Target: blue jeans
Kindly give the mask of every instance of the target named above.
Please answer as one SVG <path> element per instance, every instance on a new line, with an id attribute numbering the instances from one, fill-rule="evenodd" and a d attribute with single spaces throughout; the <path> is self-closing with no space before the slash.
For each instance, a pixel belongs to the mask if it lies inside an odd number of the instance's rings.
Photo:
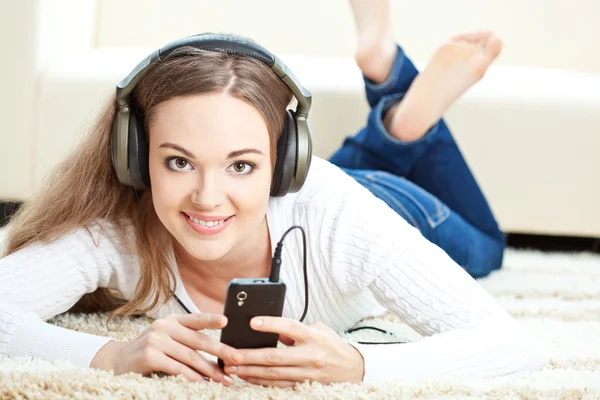
<path id="1" fill-rule="evenodd" d="M 395 103 L 400 102 L 419 71 L 398 46 L 398 53 L 389 78 L 386 82 L 375 84 L 365 77 L 366 96 L 371 108 L 366 126 L 354 136 L 346 138 L 341 148 L 330 158 L 330 162 L 338 166 L 386 203 L 412 225 L 420 230 L 424 237 L 440 247 L 456 262 L 475 278 L 483 277 L 501 267 L 506 241 L 494 217 L 486 200 L 443 119 L 431 127 L 421 139 L 411 142 L 402 142 L 392 137 L 383 126 L 382 117 Z"/>

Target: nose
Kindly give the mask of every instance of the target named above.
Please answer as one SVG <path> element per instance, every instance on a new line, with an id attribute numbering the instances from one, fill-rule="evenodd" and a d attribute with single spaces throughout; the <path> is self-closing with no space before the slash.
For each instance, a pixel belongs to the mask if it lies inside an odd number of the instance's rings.
<path id="1" fill-rule="evenodd" d="M 223 203 L 225 196 L 222 186 L 219 181 L 213 174 L 203 174 L 203 176 L 199 179 L 197 184 L 191 194 L 191 199 L 193 203 L 202 209 L 208 210 L 216 208 Z"/>

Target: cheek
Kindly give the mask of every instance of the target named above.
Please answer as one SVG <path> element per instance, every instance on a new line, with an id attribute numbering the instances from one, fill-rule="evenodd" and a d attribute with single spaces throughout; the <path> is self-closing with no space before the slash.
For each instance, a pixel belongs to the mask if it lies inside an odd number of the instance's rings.
<path id="1" fill-rule="evenodd" d="M 152 195 L 154 206 L 158 215 L 163 215 L 170 209 L 179 204 L 184 196 L 184 186 L 180 180 L 173 179 L 171 172 L 166 169 L 163 165 L 155 165 L 150 166 L 150 174 Z"/>
<path id="2" fill-rule="evenodd" d="M 270 172 L 267 170 L 265 171 L 261 170 L 255 172 L 251 179 L 246 180 L 242 183 L 238 180 L 235 185 L 235 189 L 228 192 L 233 203 L 241 210 L 258 212 L 262 212 L 266 210 L 270 196 L 271 176 Z"/>

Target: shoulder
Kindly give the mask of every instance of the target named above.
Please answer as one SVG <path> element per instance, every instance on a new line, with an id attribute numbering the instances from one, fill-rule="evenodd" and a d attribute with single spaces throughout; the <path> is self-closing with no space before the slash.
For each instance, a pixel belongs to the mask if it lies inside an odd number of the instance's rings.
<path id="1" fill-rule="evenodd" d="M 117 256 L 128 256 L 135 253 L 135 233 L 133 225 L 129 222 L 116 222 L 103 219 L 98 219 L 84 225 L 73 227 L 62 233 L 49 236 L 44 239 L 30 244 L 26 248 L 34 251 L 41 248 L 72 254 L 80 254 L 83 256 L 97 256 L 101 254 Z"/>
<path id="2" fill-rule="evenodd" d="M 82 229 L 93 239 L 93 241 L 95 246 L 107 246 L 113 248 L 121 253 L 130 253 L 135 252 L 135 247 L 136 237 L 134 224 L 130 221 L 112 221 L 101 219 L 102 220 L 97 220 Z"/>
<path id="3" fill-rule="evenodd" d="M 323 159 L 314 156 L 305 185 L 299 192 L 274 200 L 270 206 L 277 209 L 277 215 L 282 222 L 305 224 L 315 236 L 314 240 L 319 241 L 319 249 L 333 263 L 338 259 L 353 258 L 352 264 L 358 267 L 366 263 L 373 264 L 376 260 L 402 252 L 418 241 L 421 234 L 381 199 L 377 197 L 352 177 L 338 167 Z"/>
<path id="4" fill-rule="evenodd" d="M 296 193 L 291 193 L 283 197 L 274 199 L 277 205 L 300 206 L 311 208 L 328 208 L 340 203 L 344 199 L 349 197 L 356 198 L 368 198 L 376 199 L 368 190 L 361 185 L 354 179 L 337 166 L 319 157 L 313 156 L 307 178 L 301 190 Z"/>
<path id="5" fill-rule="evenodd" d="M 299 224 L 305 226 L 312 237 L 307 240 L 318 241 L 321 252 L 331 257 L 334 253 L 355 255 L 359 259 L 365 259 L 364 253 L 385 253 L 398 248 L 398 241 L 403 237 L 405 243 L 412 242 L 416 234 L 411 226 L 397 213 L 352 177 L 338 167 L 323 159 L 314 156 L 306 183 L 298 193 L 294 193 L 278 198 L 272 198 L 268 208 L 274 224 L 283 230 L 290 225 Z"/>
<path id="6" fill-rule="evenodd" d="M 387 205 L 384 201 L 377 197 L 368 189 L 337 166 L 326 160 L 313 156 L 307 179 L 300 191 L 281 197 L 270 198 L 269 207 L 269 212 L 283 221 L 290 222 L 319 224 L 323 228 L 328 225 L 333 228 L 340 227 L 340 220 L 344 220 L 345 225 L 351 224 L 353 228 L 361 230 L 364 223 L 372 224 L 374 219 L 401 224 L 405 223 L 404 219 Z"/>

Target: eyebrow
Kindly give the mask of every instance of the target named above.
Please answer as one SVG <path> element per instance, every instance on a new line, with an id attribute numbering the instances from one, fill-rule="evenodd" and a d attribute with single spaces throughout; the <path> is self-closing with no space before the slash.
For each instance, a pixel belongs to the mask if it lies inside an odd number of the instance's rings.
<path id="1" fill-rule="evenodd" d="M 253 154 L 264 155 L 264 153 L 257 149 L 251 148 L 246 148 L 242 149 L 233 151 L 228 154 L 227 159 L 235 158 L 245 154 L 251 153 Z M 196 158 L 191 152 L 180 146 L 172 143 L 167 142 L 160 145 L 159 148 L 170 148 L 179 152 L 183 154 L 189 158 L 195 159 Z"/>

